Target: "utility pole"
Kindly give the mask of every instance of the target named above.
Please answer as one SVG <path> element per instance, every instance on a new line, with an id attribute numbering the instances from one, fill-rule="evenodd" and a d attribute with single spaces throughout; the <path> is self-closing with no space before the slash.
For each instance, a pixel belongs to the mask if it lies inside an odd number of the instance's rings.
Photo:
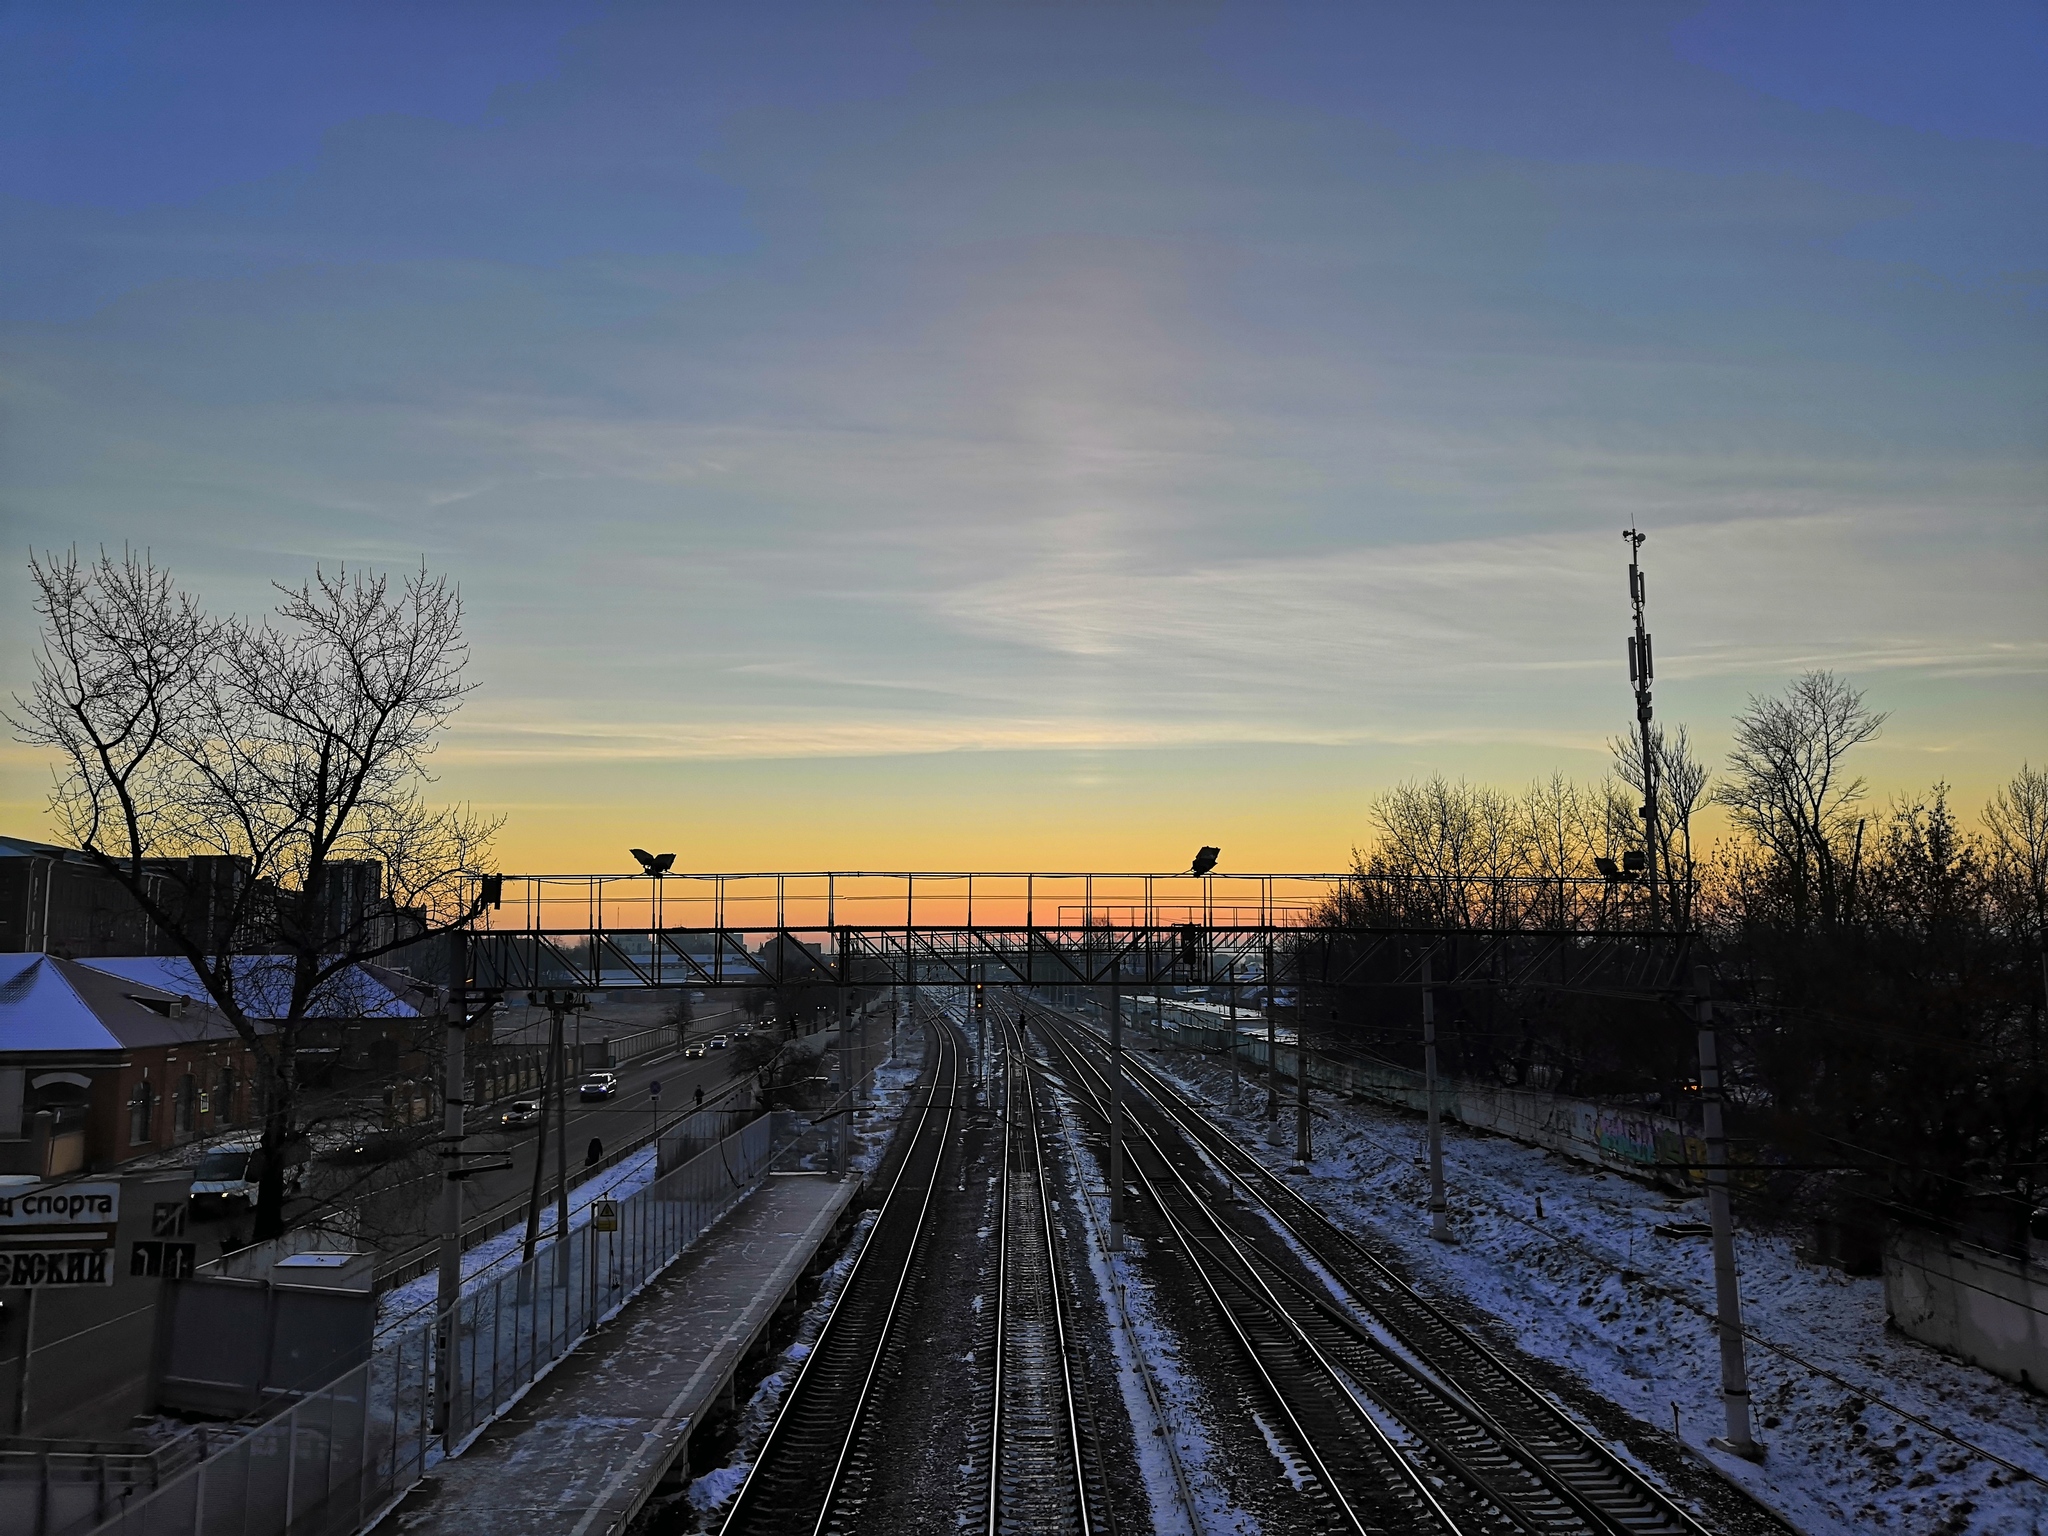
<path id="1" fill-rule="evenodd" d="M 1305 1004 L 1305 977 L 1298 974 L 1294 1010 L 1296 1041 L 1296 1166 L 1305 1174 L 1312 1157 L 1312 1147 L 1309 1090 L 1307 1082 L 1308 1049 L 1305 1036 L 1306 1009 Z"/>
<path id="2" fill-rule="evenodd" d="M 553 1086 L 552 1077 L 563 1026 L 561 1005 L 555 993 L 546 993 L 550 1016 L 549 1044 L 539 1091 L 539 1116 L 535 1149 L 535 1156 L 522 1258 L 523 1265 L 531 1266 L 537 1245 L 542 1198 L 545 1187 L 545 1171 Z"/>
<path id="3" fill-rule="evenodd" d="M 1716 1293 L 1716 1314 L 1726 1435 L 1709 1442 L 1717 1448 L 1753 1460 L 1762 1458 L 1762 1448 L 1752 1438 L 1745 1352 L 1734 1244 L 1723 1106 L 1723 1082 L 1710 993 L 1710 980 L 1703 965 L 1694 969 L 1694 989 L 1698 1023 L 1699 1070 L 1707 1164 L 1706 1170 Z"/>
<path id="4" fill-rule="evenodd" d="M 554 1108 L 558 1131 L 556 1138 L 556 1241 L 557 1248 L 556 1284 L 566 1290 L 570 1284 L 569 1212 L 566 1101 L 566 1068 L 563 1032 L 558 1022 L 554 1032 Z"/>
<path id="5" fill-rule="evenodd" d="M 1422 1005 L 1427 1111 L 1428 1158 L 1430 1185 L 1429 1207 L 1432 1239 L 1444 1242 L 1453 1240 L 1448 1227 L 1442 1152 L 1442 1135 L 1437 1064 L 1437 1040 L 1433 989 L 1431 985 L 1432 951 L 1426 951 L 1422 960 Z"/>
<path id="6" fill-rule="evenodd" d="M 1230 1020 L 1229 1025 L 1229 1052 L 1231 1067 L 1230 1107 L 1234 1112 L 1238 1107 L 1241 1075 L 1238 1054 L 1237 1024 L 1238 1008 L 1238 986 L 1235 970 L 1235 961 L 1231 960 L 1228 971 Z"/>
<path id="7" fill-rule="evenodd" d="M 436 1305 L 440 1369 L 437 1374 L 436 1427 L 446 1439 L 454 1436 L 453 1416 L 459 1396 L 455 1380 L 460 1352 L 458 1333 L 461 1272 L 461 1202 L 465 1103 L 464 1062 L 467 1020 L 466 1015 L 467 935 L 459 931 L 448 934 L 447 956 L 449 983 L 446 1001 L 444 1119 L 441 1151 L 444 1168 Z"/>
<path id="8" fill-rule="evenodd" d="M 1111 963 L 1111 1007 L 1109 1035 L 1109 1054 L 1111 1085 L 1110 1128 L 1110 1250 L 1120 1252 L 1124 1250 L 1124 1189 L 1123 1122 L 1124 1114 L 1120 958 L 1113 953 Z"/>
<path id="9" fill-rule="evenodd" d="M 1279 1116 L 1279 1100 L 1276 1009 L 1273 970 L 1273 949 L 1269 932 L 1264 940 L 1262 980 L 1264 991 L 1264 1010 L 1267 1028 L 1268 1059 L 1266 1119 L 1276 1123 Z"/>
<path id="10" fill-rule="evenodd" d="M 1642 762 L 1644 798 L 1640 811 L 1644 826 L 1645 848 L 1645 881 L 1648 898 L 1648 922 L 1653 929 L 1660 925 L 1657 757 L 1653 736 L 1652 711 L 1653 658 L 1651 636 L 1645 627 L 1645 580 L 1639 565 L 1639 547 L 1646 537 L 1633 527 L 1623 533 L 1630 545 L 1629 586 L 1635 628 L 1628 641 L 1630 679 L 1634 686 Z"/>
<path id="11" fill-rule="evenodd" d="M 842 1090 L 835 1134 L 834 1173 L 843 1178 L 850 1170 L 853 1066 L 851 1057 L 847 989 L 842 985 L 838 990 L 839 1020 L 838 1058 Z"/>

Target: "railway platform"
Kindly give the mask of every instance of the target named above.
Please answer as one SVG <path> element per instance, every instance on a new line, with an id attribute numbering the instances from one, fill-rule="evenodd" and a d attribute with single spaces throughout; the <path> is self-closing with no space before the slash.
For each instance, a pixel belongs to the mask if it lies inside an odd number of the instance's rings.
<path id="1" fill-rule="evenodd" d="M 862 1184 L 858 1178 L 835 1180 L 816 1174 L 775 1174 L 733 1214 L 713 1239 L 689 1253 L 454 1459 L 440 1463 L 375 1528 L 379 1536 L 604 1536 L 622 1530 L 656 1487 L 698 1423 L 731 1388 L 733 1377 L 848 1211 Z"/>

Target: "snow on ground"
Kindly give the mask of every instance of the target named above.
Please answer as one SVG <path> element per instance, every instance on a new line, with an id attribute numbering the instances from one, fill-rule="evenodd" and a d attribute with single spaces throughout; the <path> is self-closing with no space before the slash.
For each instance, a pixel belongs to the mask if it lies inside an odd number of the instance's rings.
<path id="1" fill-rule="evenodd" d="M 877 1208 L 862 1214 L 842 1254 L 821 1274 L 819 1293 L 800 1320 L 797 1334 L 753 1391 L 741 1412 L 736 1428 L 736 1443 L 728 1462 L 691 1481 L 686 1496 L 692 1508 L 702 1515 L 717 1511 L 739 1491 L 782 1405 L 783 1399 L 818 1337 L 880 1212 Z"/>
<path id="2" fill-rule="evenodd" d="M 2020 1478 L 1888 1411 L 1871 1398 L 1887 1401 L 2048 1479 L 2048 1401 L 1885 1329 L 1882 1281 L 1800 1261 L 1792 1232 L 1738 1227 L 1738 1264 L 1746 1325 L 1757 1335 L 1868 1391 L 1865 1397 L 1753 1342 L 1747 1354 L 1763 1463 L 1758 1465 L 1707 1448 L 1722 1428 L 1709 1242 L 1656 1235 L 1657 1224 L 1706 1220 L 1705 1198 L 1685 1199 L 1537 1148 L 1445 1123 L 1445 1165 L 1455 1246 L 1429 1239 L 1422 1120 L 1386 1105 L 1318 1104 L 1310 1175 L 1291 1180 L 1329 1215 L 1398 1249 L 1419 1288 L 1455 1292 L 1492 1317 L 1525 1352 L 1561 1366 L 1644 1422 L 1669 1433 L 1675 1406 L 1684 1443 L 1805 1533 L 1963 1532 L 2026 1536 L 2048 1534 L 2048 1486 Z M 1259 1087 L 1246 1084 L 1237 1114 L 1228 1113 L 1229 1074 L 1209 1061 L 1163 1055 L 1153 1060 L 1161 1074 L 1196 1092 L 1257 1151 L 1268 1136 Z M 1293 1108 L 1287 1103 L 1264 1159 L 1277 1168 L 1292 1154 Z"/>
<path id="3" fill-rule="evenodd" d="M 1256 1536 L 1262 1528 L 1254 1516 L 1236 1505 L 1211 1469 L 1218 1453 L 1206 1434 L 1202 1415 L 1205 1394 L 1181 1366 L 1181 1338 L 1161 1322 L 1149 1282 L 1132 1260 L 1142 1252 L 1142 1241 L 1127 1236 L 1125 1254 L 1109 1252 L 1105 1228 L 1109 1189 L 1098 1160 L 1080 1142 L 1071 1113 L 1063 1102 L 1059 1117 L 1068 1188 L 1082 1192 L 1087 1258 L 1101 1297 L 1117 1362 L 1119 1386 L 1131 1420 L 1135 1449 L 1159 1536 Z M 1290 1476 L 1295 1473 L 1275 1444 L 1275 1451 Z"/>
<path id="4" fill-rule="evenodd" d="M 850 1165 L 865 1178 L 873 1174 L 886 1150 L 896 1122 L 922 1072 L 924 1059 L 924 1036 L 922 1030 L 905 1030 L 897 1041 L 895 1052 L 871 1070 L 863 1080 L 861 1103 L 853 1118 L 854 1142 Z M 790 1163 L 792 1167 L 815 1171 L 828 1170 L 832 1160 L 831 1140 L 835 1121 L 820 1120 Z"/>
<path id="5" fill-rule="evenodd" d="M 691 1482 L 686 1496 L 693 1510 L 706 1515 L 719 1509 L 739 1491 L 797 1373 L 812 1348 L 879 1213 L 879 1208 L 862 1213 L 843 1252 L 821 1275 L 819 1293 L 799 1323 L 797 1334 L 750 1396 L 738 1419 L 735 1448 L 726 1463 Z M 923 1071 L 923 1034 L 913 1030 L 899 1040 L 895 1054 L 877 1066 L 869 1076 L 862 1108 L 855 1113 L 852 1166 L 864 1178 L 871 1176 L 884 1156 L 894 1129 Z M 797 1160 L 799 1166 L 819 1165 L 827 1153 L 813 1148 Z"/>
<path id="6" fill-rule="evenodd" d="M 854 1117 L 854 1146 L 850 1166 L 865 1179 L 872 1176 L 883 1158 L 893 1132 L 922 1073 L 924 1060 L 923 1037 L 921 1033 L 899 1042 L 896 1055 L 884 1061 L 870 1074 L 867 1091 Z"/>
<path id="7" fill-rule="evenodd" d="M 588 1223 L 592 1201 L 600 1199 L 622 1200 L 644 1189 L 655 1177 L 655 1149 L 651 1145 L 570 1189 L 569 1225 L 572 1232 Z M 462 1259 L 462 1289 L 465 1293 L 498 1275 L 501 1266 L 517 1263 L 523 1247 L 525 1231 L 523 1223 L 467 1249 Z M 379 1300 L 377 1331 L 380 1335 L 423 1315 L 436 1302 L 438 1277 L 431 1271 L 385 1293 Z M 556 1202 L 548 1197 L 541 1214 L 540 1232 L 543 1243 L 552 1241 L 556 1218 Z"/>

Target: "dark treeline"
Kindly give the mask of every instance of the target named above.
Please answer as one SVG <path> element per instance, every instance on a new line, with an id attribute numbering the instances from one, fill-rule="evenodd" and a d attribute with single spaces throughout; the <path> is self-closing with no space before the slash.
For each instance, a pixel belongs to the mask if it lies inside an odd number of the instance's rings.
<path id="1" fill-rule="evenodd" d="M 1855 690 L 1828 673 L 1811 673 L 1742 712 L 1728 763 L 1716 774 L 1694 759 L 1682 732 L 1655 741 L 1660 783 L 1659 867 L 1667 873 L 1659 926 L 1693 931 L 1707 962 L 1733 1060 L 1730 1091 L 1739 1131 L 1762 1158 L 1846 1170 L 1773 1183 L 1802 1203 L 1882 1207 L 1901 1219 L 1950 1226 L 2000 1248 L 2023 1247 L 2030 1214 L 2048 1201 L 2048 773 L 2024 765 L 1967 826 L 1942 785 L 1874 807 L 1853 756 L 1884 724 Z M 1355 853 L 1355 881 L 1321 916 L 1330 923 L 1498 928 L 1642 928 L 1649 918 L 1643 881 L 1599 879 L 1597 860 L 1642 862 L 1641 760 L 1634 742 L 1618 740 L 1615 776 L 1592 789 L 1555 778 L 1516 795 L 1438 778 L 1401 786 L 1374 802 L 1375 840 Z M 1440 1054 L 1447 1073 L 1689 1115 L 1696 1067 L 1696 1026 L 1679 1008 L 1548 992 L 1440 991 Z M 1404 1066 L 1419 1062 L 1418 1004 L 1413 993 L 1368 991 L 1306 996 L 1309 1028 Z M 1723 807 L 1734 830 L 1710 848 L 1695 846 L 1695 819 L 1708 803 Z"/>

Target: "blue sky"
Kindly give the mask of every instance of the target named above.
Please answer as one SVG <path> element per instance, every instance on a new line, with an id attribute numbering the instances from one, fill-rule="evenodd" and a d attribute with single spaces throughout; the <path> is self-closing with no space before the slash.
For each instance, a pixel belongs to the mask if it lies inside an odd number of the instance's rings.
<path id="1" fill-rule="evenodd" d="M 1841 669 L 1895 716 L 1869 767 L 1886 788 L 1952 778 L 1970 799 L 2048 743 L 2044 426 L 2048 389 L 2048 6 L 2030 5 L 608 5 L 0 5 L 0 520 L 13 547 L 144 543 L 220 606 L 247 608 L 318 561 L 427 562 L 463 582 L 483 686 L 443 756 L 447 789 L 508 810 L 513 861 L 601 864 L 621 834 L 658 824 L 713 863 L 1145 861 L 1198 825 L 1252 862 L 1327 863 L 1360 835 L 1373 790 L 1431 768 L 1500 780 L 1598 771 L 1601 739 L 1626 724 L 1620 527 L 1644 523 L 1665 712 L 1717 748 L 1741 699 L 1813 664 Z M 0 799 L 12 825 L 36 824 L 41 768 L 11 748 Z M 19 557 L 3 571 L 10 681 L 29 642 Z"/>

